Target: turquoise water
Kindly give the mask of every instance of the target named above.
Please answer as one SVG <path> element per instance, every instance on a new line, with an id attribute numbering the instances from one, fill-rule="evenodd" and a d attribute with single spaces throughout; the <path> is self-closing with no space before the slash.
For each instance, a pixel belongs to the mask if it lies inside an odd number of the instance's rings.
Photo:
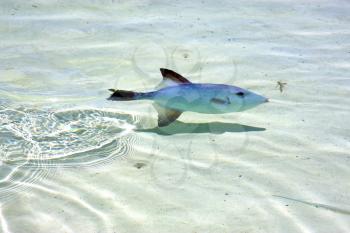
<path id="1" fill-rule="evenodd" d="M 350 145 L 349 141 L 350 41 L 350 3 L 346 1 L 288 1 L 277 0 L 265 1 L 119 1 L 115 0 L 65 1 L 5 1 L 0 4 L 0 232 L 46 232 L 83 232 L 87 233 L 106 232 L 232 232 L 236 233 L 257 232 L 350 233 Z M 268 97 L 270 102 L 245 112 L 215 115 L 184 112 L 176 122 L 167 127 L 157 128 L 157 114 L 149 101 L 122 102 L 107 101 L 109 88 L 144 91 L 152 90 L 161 80 L 160 67 L 166 67 L 177 71 L 193 82 L 221 83 L 239 86 Z"/>

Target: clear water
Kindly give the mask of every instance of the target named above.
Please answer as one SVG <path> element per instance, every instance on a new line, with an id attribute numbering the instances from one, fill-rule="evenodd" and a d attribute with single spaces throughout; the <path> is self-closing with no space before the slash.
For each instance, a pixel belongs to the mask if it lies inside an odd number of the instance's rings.
<path id="1" fill-rule="evenodd" d="M 343 233 L 350 232 L 350 144 L 349 140 L 350 86 L 350 1 L 332 0 L 298 1 L 280 0 L 260 1 L 256 0 L 226 1 L 172 1 L 64 0 L 8 1 L 0 2 L 0 232 L 56 232 L 95 232 L 226 232 Z M 109 102 L 107 89 L 152 90 L 161 80 L 159 67 L 172 68 L 195 82 L 227 83 L 246 88 L 270 98 L 269 103 L 245 112 L 219 115 L 185 113 L 173 124 L 165 128 L 155 129 L 156 113 L 149 102 Z M 278 82 L 286 84 L 279 90 Z"/>

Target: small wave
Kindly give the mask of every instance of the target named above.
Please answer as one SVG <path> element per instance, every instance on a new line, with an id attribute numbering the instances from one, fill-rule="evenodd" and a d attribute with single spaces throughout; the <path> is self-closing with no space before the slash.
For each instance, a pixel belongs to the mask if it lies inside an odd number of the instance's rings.
<path id="1" fill-rule="evenodd" d="M 93 109 L 75 109 L 52 112 L 48 111 L 41 111 L 33 109 L 2 109 L 0 113 L 0 194 L 2 198 L 10 197 L 15 192 L 29 186 L 23 184 L 31 184 L 52 174 L 58 168 L 95 166 L 108 163 L 117 158 L 128 156 L 132 153 L 133 143 L 135 143 L 131 132 L 135 118 L 131 115 L 97 110 Z"/>

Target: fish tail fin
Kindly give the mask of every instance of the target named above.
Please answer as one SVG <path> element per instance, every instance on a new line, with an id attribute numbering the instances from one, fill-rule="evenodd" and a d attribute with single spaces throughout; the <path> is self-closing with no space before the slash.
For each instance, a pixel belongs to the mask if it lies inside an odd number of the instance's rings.
<path id="1" fill-rule="evenodd" d="M 148 93 L 137 92 L 124 90 L 109 89 L 109 91 L 113 92 L 113 94 L 106 100 L 119 101 L 124 101 L 135 100 L 144 99 L 147 95 Z"/>

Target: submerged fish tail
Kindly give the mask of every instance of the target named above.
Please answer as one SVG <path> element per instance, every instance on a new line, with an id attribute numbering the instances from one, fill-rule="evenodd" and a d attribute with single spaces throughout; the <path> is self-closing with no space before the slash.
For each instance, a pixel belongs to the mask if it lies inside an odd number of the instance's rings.
<path id="1" fill-rule="evenodd" d="M 108 89 L 114 93 L 106 100 L 119 101 L 127 101 L 132 100 L 147 99 L 150 95 L 150 93 L 136 92 L 132 91 L 122 90 Z"/>

